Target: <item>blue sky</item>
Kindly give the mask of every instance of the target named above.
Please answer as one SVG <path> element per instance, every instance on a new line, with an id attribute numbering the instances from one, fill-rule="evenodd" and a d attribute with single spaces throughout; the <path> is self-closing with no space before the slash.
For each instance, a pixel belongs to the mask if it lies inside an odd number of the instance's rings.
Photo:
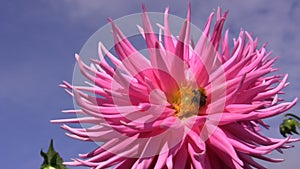
<path id="1" fill-rule="evenodd" d="M 0 125 L 4 132 L 1 137 L 0 144 L 1 168 L 12 169 L 17 167 L 27 169 L 38 168 L 42 162 L 39 152 L 41 148 L 47 149 L 50 139 L 53 138 L 55 146 L 65 160 L 76 157 L 78 153 L 84 153 L 96 147 L 93 143 L 85 143 L 68 138 L 60 127 L 49 122 L 52 119 L 71 117 L 59 111 L 69 109 L 73 107 L 72 99 L 58 86 L 62 80 L 71 81 L 75 62 L 74 54 L 79 53 L 81 48 L 89 37 L 102 26 L 107 23 L 106 18 L 110 17 L 114 19 L 141 11 L 141 5 L 143 1 L 133 0 L 112 0 L 108 1 L 98 0 L 62 0 L 58 1 L 52 0 L 28 0 L 24 1 L 12 0 L 1 0 L 0 11 L 0 75 L 1 79 L 0 92 Z M 300 58 L 299 54 L 300 42 L 300 2 L 293 0 L 286 1 L 278 0 L 252 0 L 244 1 L 232 0 L 191 0 L 192 8 L 192 23 L 203 29 L 206 19 L 212 10 L 220 6 L 225 10 L 229 9 L 229 15 L 225 27 L 230 29 L 230 39 L 238 36 L 238 31 L 242 28 L 252 33 L 259 38 L 260 43 L 268 42 L 268 49 L 273 51 L 273 56 L 281 56 L 275 65 L 280 68 L 280 73 L 289 73 L 290 86 L 286 87 L 284 99 L 289 100 L 300 96 L 300 77 L 299 72 Z M 144 1 L 148 10 L 154 12 L 163 12 L 166 6 L 170 6 L 170 13 L 185 18 L 187 7 L 187 1 L 171 0 Z M 296 148 L 287 150 L 283 156 L 272 154 L 272 156 L 286 158 L 285 162 L 276 165 L 265 163 L 268 168 L 298 168 L 297 162 L 300 152 L 300 143 L 296 143 Z M 266 120 L 271 124 L 271 130 L 265 133 L 274 137 L 281 137 L 278 131 L 278 127 L 282 116 Z M 290 112 L 299 113 L 300 107 L 298 103 Z"/>

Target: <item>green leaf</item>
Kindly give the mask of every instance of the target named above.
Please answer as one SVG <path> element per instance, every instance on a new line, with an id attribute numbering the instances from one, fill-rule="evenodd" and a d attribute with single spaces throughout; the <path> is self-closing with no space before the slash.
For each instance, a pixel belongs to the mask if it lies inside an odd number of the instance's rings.
<path id="1" fill-rule="evenodd" d="M 43 150 L 42 149 L 40 153 L 44 160 L 44 161 L 41 166 L 40 169 L 67 169 L 65 165 L 63 165 L 63 160 L 60 156 L 58 152 L 55 151 L 53 144 L 53 140 L 51 138 L 51 140 L 47 153 L 43 152 Z"/>

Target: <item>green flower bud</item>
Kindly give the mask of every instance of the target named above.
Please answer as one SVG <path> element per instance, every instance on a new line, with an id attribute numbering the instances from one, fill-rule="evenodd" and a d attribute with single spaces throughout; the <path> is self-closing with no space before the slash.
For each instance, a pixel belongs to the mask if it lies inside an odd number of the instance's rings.
<path id="1" fill-rule="evenodd" d="M 281 123 L 280 126 L 280 132 L 283 137 L 286 137 L 286 129 L 283 123 Z"/>
<path id="2" fill-rule="evenodd" d="M 293 114 L 286 114 L 284 120 L 283 121 L 280 125 L 279 130 L 280 128 L 280 132 L 282 136 L 286 137 L 286 134 L 288 134 L 292 135 L 293 133 L 296 134 L 300 134 L 297 131 L 297 127 L 299 127 L 300 129 L 300 124 L 297 120 L 300 120 L 299 119 L 299 117 Z M 286 117 L 286 116 L 290 116 L 294 118 L 292 118 L 285 119 Z M 298 119 L 296 120 L 294 119 Z"/>
<path id="3" fill-rule="evenodd" d="M 50 145 L 48 149 L 47 153 L 46 153 L 41 150 L 40 153 L 44 160 L 43 164 L 42 164 L 40 169 L 67 169 L 65 165 L 63 165 L 63 161 L 59 154 L 54 149 L 53 144 L 53 140 L 51 139 Z"/>

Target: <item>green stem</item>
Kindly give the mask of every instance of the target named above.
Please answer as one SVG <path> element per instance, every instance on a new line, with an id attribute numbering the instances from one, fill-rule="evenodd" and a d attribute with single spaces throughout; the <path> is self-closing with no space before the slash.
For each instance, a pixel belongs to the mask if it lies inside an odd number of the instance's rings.
<path id="1" fill-rule="evenodd" d="M 294 117 L 295 118 L 300 121 L 300 117 L 297 116 L 293 114 L 289 113 L 287 114 L 286 115 L 285 113 L 284 118 L 288 116 Z"/>

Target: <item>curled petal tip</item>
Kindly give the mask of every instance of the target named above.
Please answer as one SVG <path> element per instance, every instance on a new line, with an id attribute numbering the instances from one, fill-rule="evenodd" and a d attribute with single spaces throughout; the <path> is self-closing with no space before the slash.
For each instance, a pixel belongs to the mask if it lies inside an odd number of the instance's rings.
<path id="1" fill-rule="evenodd" d="M 60 118 L 59 120 L 50 120 L 50 123 L 61 123 L 60 120 L 61 122 Z"/>
<path id="2" fill-rule="evenodd" d="M 188 2 L 188 6 L 187 17 L 187 21 L 190 22 L 191 20 L 191 5 L 190 0 Z"/>
<path id="3" fill-rule="evenodd" d="M 59 84 L 58 86 L 64 88 L 67 86 L 63 84 Z"/>
<path id="4" fill-rule="evenodd" d="M 168 14 L 169 12 L 169 7 L 166 7 L 165 10 L 165 14 Z"/>
<path id="5" fill-rule="evenodd" d="M 142 3 L 142 8 L 143 12 L 147 12 L 146 8 L 145 3 Z"/>
<path id="6" fill-rule="evenodd" d="M 75 58 L 77 61 L 81 59 L 80 58 L 79 54 L 76 53 L 75 56 Z"/>
<path id="7" fill-rule="evenodd" d="M 112 18 L 108 17 L 107 20 L 108 22 L 112 23 L 113 22 Z"/>

